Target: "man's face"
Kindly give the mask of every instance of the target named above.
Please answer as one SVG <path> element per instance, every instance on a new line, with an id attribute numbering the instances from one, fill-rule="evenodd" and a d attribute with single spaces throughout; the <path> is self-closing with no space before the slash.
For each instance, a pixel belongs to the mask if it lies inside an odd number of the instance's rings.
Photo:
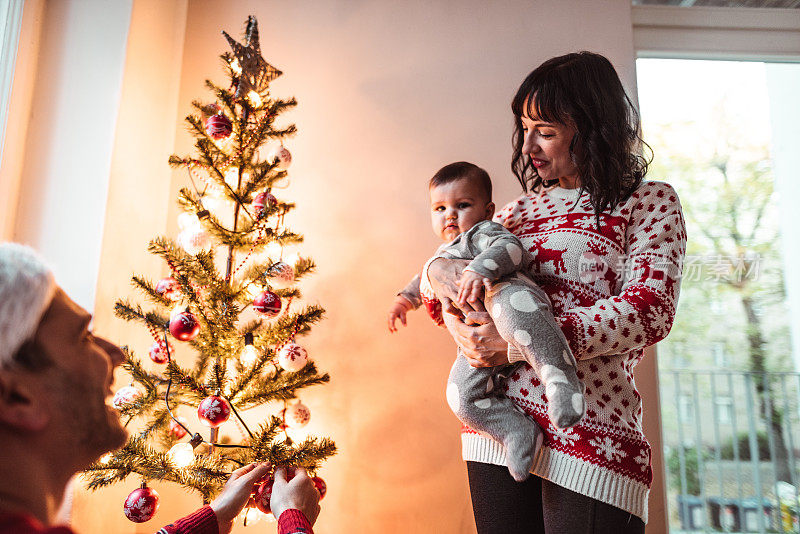
<path id="1" fill-rule="evenodd" d="M 44 400 L 49 411 L 50 423 L 48 430 L 54 440 L 61 443 L 64 451 L 73 454 L 78 464 L 90 463 L 109 450 L 121 447 L 125 442 L 127 434 L 121 425 L 117 411 L 110 407 L 114 368 L 122 362 L 124 357 L 120 349 L 110 342 L 92 334 L 90 328 L 91 316 L 65 294 L 62 290 L 58 289 L 36 332 L 36 345 L 41 348 L 52 362 L 51 366 L 40 372 L 42 381 L 47 381 L 42 389 L 48 397 Z"/>

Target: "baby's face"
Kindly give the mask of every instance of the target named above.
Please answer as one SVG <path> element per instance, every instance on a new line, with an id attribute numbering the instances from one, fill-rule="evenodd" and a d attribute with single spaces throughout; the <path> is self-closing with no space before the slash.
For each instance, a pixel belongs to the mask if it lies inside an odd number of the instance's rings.
<path id="1" fill-rule="evenodd" d="M 494 204 L 487 199 L 485 192 L 475 180 L 461 179 L 455 181 L 430 188 L 431 219 L 433 231 L 444 241 L 448 242 L 481 221 L 488 220 L 494 215 Z"/>

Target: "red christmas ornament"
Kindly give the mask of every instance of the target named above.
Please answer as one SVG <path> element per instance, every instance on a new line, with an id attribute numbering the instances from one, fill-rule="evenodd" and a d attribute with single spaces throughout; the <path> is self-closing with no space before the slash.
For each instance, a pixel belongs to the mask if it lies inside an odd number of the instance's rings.
<path id="1" fill-rule="evenodd" d="M 152 361 L 158 364 L 163 364 L 167 362 L 169 358 L 166 351 L 162 349 L 162 342 L 155 341 L 152 345 L 149 350 L 149 356 Z M 170 354 L 174 353 L 174 349 L 172 345 L 168 343 L 167 346 Z"/>
<path id="2" fill-rule="evenodd" d="M 171 419 L 169 425 L 169 430 L 173 437 L 180 439 L 184 437 L 188 432 L 177 422 L 173 419 Z M 186 424 L 186 420 L 182 417 L 178 417 L 181 423 Z"/>
<path id="3" fill-rule="evenodd" d="M 131 521 L 137 523 L 142 523 L 148 521 L 154 516 L 158 509 L 159 505 L 159 494 L 154 490 L 145 486 L 131 492 L 125 500 L 123 509 L 126 517 Z"/>
<path id="4" fill-rule="evenodd" d="M 168 277 L 160 280 L 157 284 L 155 288 L 156 293 L 165 298 L 173 302 L 181 298 L 179 283 L 172 277 Z"/>
<path id="5" fill-rule="evenodd" d="M 268 192 L 262 192 L 255 197 L 252 203 L 253 208 L 257 219 L 262 219 L 265 215 L 265 210 L 268 208 L 274 207 L 278 202 L 275 196 Z"/>
<path id="6" fill-rule="evenodd" d="M 198 333 L 200 329 L 199 323 L 194 315 L 188 311 L 184 311 L 173 316 L 170 320 L 169 325 L 169 329 L 172 335 L 179 340 L 184 341 L 192 340 Z"/>
<path id="7" fill-rule="evenodd" d="M 320 494 L 320 500 L 324 498 L 327 492 L 327 486 L 325 482 L 322 478 L 316 476 L 311 478 L 314 485 Z"/>
<path id="8" fill-rule="evenodd" d="M 282 304 L 279 296 L 268 290 L 266 290 L 256 297 L 253 302 L 253 307 L 255 311 L 268 317 L 276 317 L 280 312 Z"/>
<path id="9" fill-rule="evenodd" d="M 219 113 L 208 118 L 205 123 L 206 131 L 213 139 L 218 140 L 226 138 L 232 133 L 232 124 L 229 118 L 223 114 Z"/>
<path id="10" fill-rule="evenodd" d="M 254 499 L 257 508 L 262 512 L 266 514 L 271 513 L 270 502 L 274 481 L 275 480 L 271 478 L 266 480 L 257 488 Z"/>
<path id="11" fill-rule="evenodd" d="M 214 395 L 205 398 L 200 404 L 198 408 L 198 416 L 202 423 L 212 428 L 216 428 L 228 420 L 231 410 L 227 401 L 220 396 Z"/>

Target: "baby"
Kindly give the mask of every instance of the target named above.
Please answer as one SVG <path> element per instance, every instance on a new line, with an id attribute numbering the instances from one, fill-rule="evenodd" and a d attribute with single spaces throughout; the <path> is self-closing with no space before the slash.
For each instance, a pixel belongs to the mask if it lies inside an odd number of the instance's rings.
<path id="1" fill-rule="evenodd" d="M 406 313 L 424 303 L 432 317 L 441 325 L 441 304 L 427 281 L 427 265 L 438 258 L 471 260 L 460 276 L 458 299 L 462 306 L 471 297 L 480 298 L 483 293 L 483 303 L 490 312 L 498 331 L 505 341 L 519 349 L 544 383 L 548 404 L 548 414 L 555 427 L 566 428 L 577 423 L 585 413 L 584 388 L 576 375 L 576 363 L 567 343 L 550 310 L 550 302 L 545 292 L 526 276 L 525 270 L 533 261 L 517 237 L 491 219 L 495 208 L 491 200 L 492 186 L 487 172 L 469 162 L 456 162 L 441 168 L 429 182 L 432 229 L 445 242 L 425 266 L 422 278 L 418 275 L 398 295 L 389 313 L 389 329 L 394 333 L 397 318 L 406 325 Z M 477 431 L 485 432 L 506 448 L 508 470 L 517 482 L 526 479 L 543 440 L 543 433 L 536 423 L 516 409 L 511 400 L 493 391 L 498 368 L 473 368 L 459 351 L 448 380 L 447 393 L 448 404 L 461 421 Z"/>

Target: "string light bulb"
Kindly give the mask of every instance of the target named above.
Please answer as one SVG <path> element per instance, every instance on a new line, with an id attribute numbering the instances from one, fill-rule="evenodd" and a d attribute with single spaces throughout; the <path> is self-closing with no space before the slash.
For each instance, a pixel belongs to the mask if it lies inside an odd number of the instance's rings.
<path id="1" fill-rule="evenodd" d="M 256 508 L 252 507 L 245 507 L 239 515 L 237 519 L 241 520 L 244 526 L 248 526 L 256 524 L 266 517 L 268 516 Z"/>
<path id="2" fill-rule="evenodd" d="M 253 108 L 257 109 L 262 106 L 263 102 L 261 97 L 259 93 L 253 90 L 248 93 L 247 97 Z"/>
<path id="3" fill-rule="evenodd" d="M 253 342 L 253 333 L 249 333 L 245 335 L 245 346 L 241 353 L 240 358 L 241 364 L 247 367 L 251 367 L 257 360 L 259 356 L 258 350 L 254 347 Z"/>
<path id="4" fill-rule="evenodd" d="M 195 457 L 193 448 L 191 444 L 186 442 L 182 442 L 174 445 L 167 453 L 167 457 L 177 468 L 184 468 L 190 465 L 194 462 Z"/>
<path id="5" fill-rule="evenodd" d="M 110 461 L 112 459 L 112 455 L 111 453 L 107 453 L 101 457 L 98 461 L 99 464 L 103 465 L 107 465 Z"/>
<path id="6" fill-rule="evenodd" d="M 232 70 L 238 75 L 242 74 L 242 69 L 238 61 L 239 60 L 235 58 L 231 61 L 230 65 Z"/>

